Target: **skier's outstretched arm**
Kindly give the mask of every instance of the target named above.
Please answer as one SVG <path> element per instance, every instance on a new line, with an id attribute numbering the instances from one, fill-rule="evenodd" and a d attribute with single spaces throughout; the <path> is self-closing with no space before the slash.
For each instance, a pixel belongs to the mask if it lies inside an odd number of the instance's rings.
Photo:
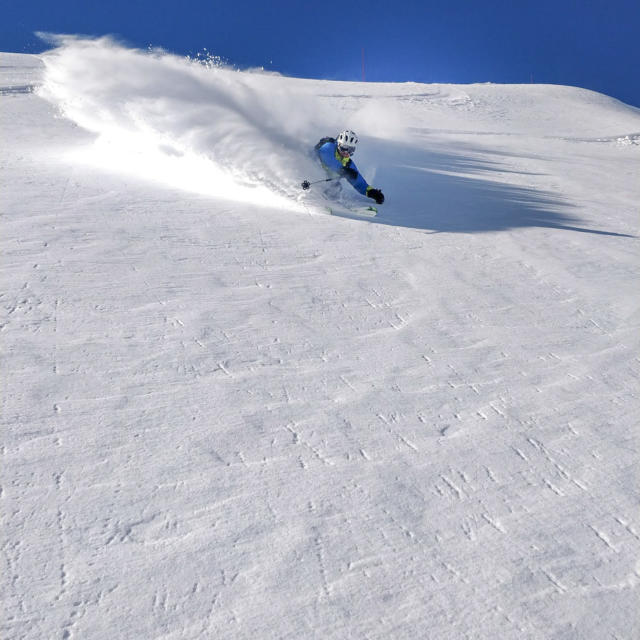
<path id="1" fill-rule="evenodd" d="M 360 193 L 375 200 L 377 204 L 383 204 L 384 200 L 384 196 L 381 190 L 375 188 L 369 185 L 364 178 L 359 172 L 353 160 L 349 165 L 343 169 L 343 174 L 353 187 Z"/>

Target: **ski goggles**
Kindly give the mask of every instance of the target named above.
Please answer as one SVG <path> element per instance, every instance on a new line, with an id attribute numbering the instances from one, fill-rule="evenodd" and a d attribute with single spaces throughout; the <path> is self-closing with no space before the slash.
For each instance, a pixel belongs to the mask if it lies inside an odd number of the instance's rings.
<path id="1" fill-rule="evenodd" d="M 338 150 L 341 154 L 350 156 L 354 154 L 355 152 L 355 147 L 345 146 L 338 145 Z"/>

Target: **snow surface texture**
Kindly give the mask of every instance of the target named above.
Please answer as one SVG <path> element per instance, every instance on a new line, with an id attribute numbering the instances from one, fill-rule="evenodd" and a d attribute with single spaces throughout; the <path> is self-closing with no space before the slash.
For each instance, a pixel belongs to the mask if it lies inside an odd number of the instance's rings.
<path id="1" fill-rule="evenodd" d="M 630 639 L 639 638 L 640 533 L 638 459 L 638 296 L 639 111 L 597 93 L 557 86 L 370 84 L 301 80 L 206 66 L 158 52 L 135 52 L 109 41 L 68 39 L 43 57 L 0 54 L 1 186 L 2 483 L 2 639 L 83 638 L 233 638 Z M 299 181 L 323 177 L 307 153 L 315 141 L 344 127 L 356 129 L 361 141 L 356 160 L 368 180 L 384 190 L 387 201 L 374 221 L 315 214 L 298 192 Z"/>

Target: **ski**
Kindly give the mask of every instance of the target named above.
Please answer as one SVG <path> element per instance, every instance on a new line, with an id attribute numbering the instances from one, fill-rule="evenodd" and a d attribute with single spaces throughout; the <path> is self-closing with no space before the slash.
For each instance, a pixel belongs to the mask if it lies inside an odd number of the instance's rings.
<path id="1" fill-rule="evenodd" d="M 336 203 L 329 203 L 327 208 L 331 215 L 344 216 L 348 217 L 351 216 L 366 217 L 371 218 L 377 216 L 378 212 L 377 208 L 373 206 L 360 206 L 356 205 L 352 206 L 344 205 Z"/>

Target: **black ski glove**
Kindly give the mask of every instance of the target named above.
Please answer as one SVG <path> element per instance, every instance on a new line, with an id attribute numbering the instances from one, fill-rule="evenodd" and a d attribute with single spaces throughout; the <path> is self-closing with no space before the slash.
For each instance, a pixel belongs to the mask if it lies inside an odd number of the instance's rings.
<path id="1" fill-rule="evenodd" d="M 367 193 L 367 197 L 374 199 L 376 203 L 380 205 L 383 204 L 385 199 L 383 193 L 378 189 L 372 188 L 370 189 L 369 189 Z"/>

